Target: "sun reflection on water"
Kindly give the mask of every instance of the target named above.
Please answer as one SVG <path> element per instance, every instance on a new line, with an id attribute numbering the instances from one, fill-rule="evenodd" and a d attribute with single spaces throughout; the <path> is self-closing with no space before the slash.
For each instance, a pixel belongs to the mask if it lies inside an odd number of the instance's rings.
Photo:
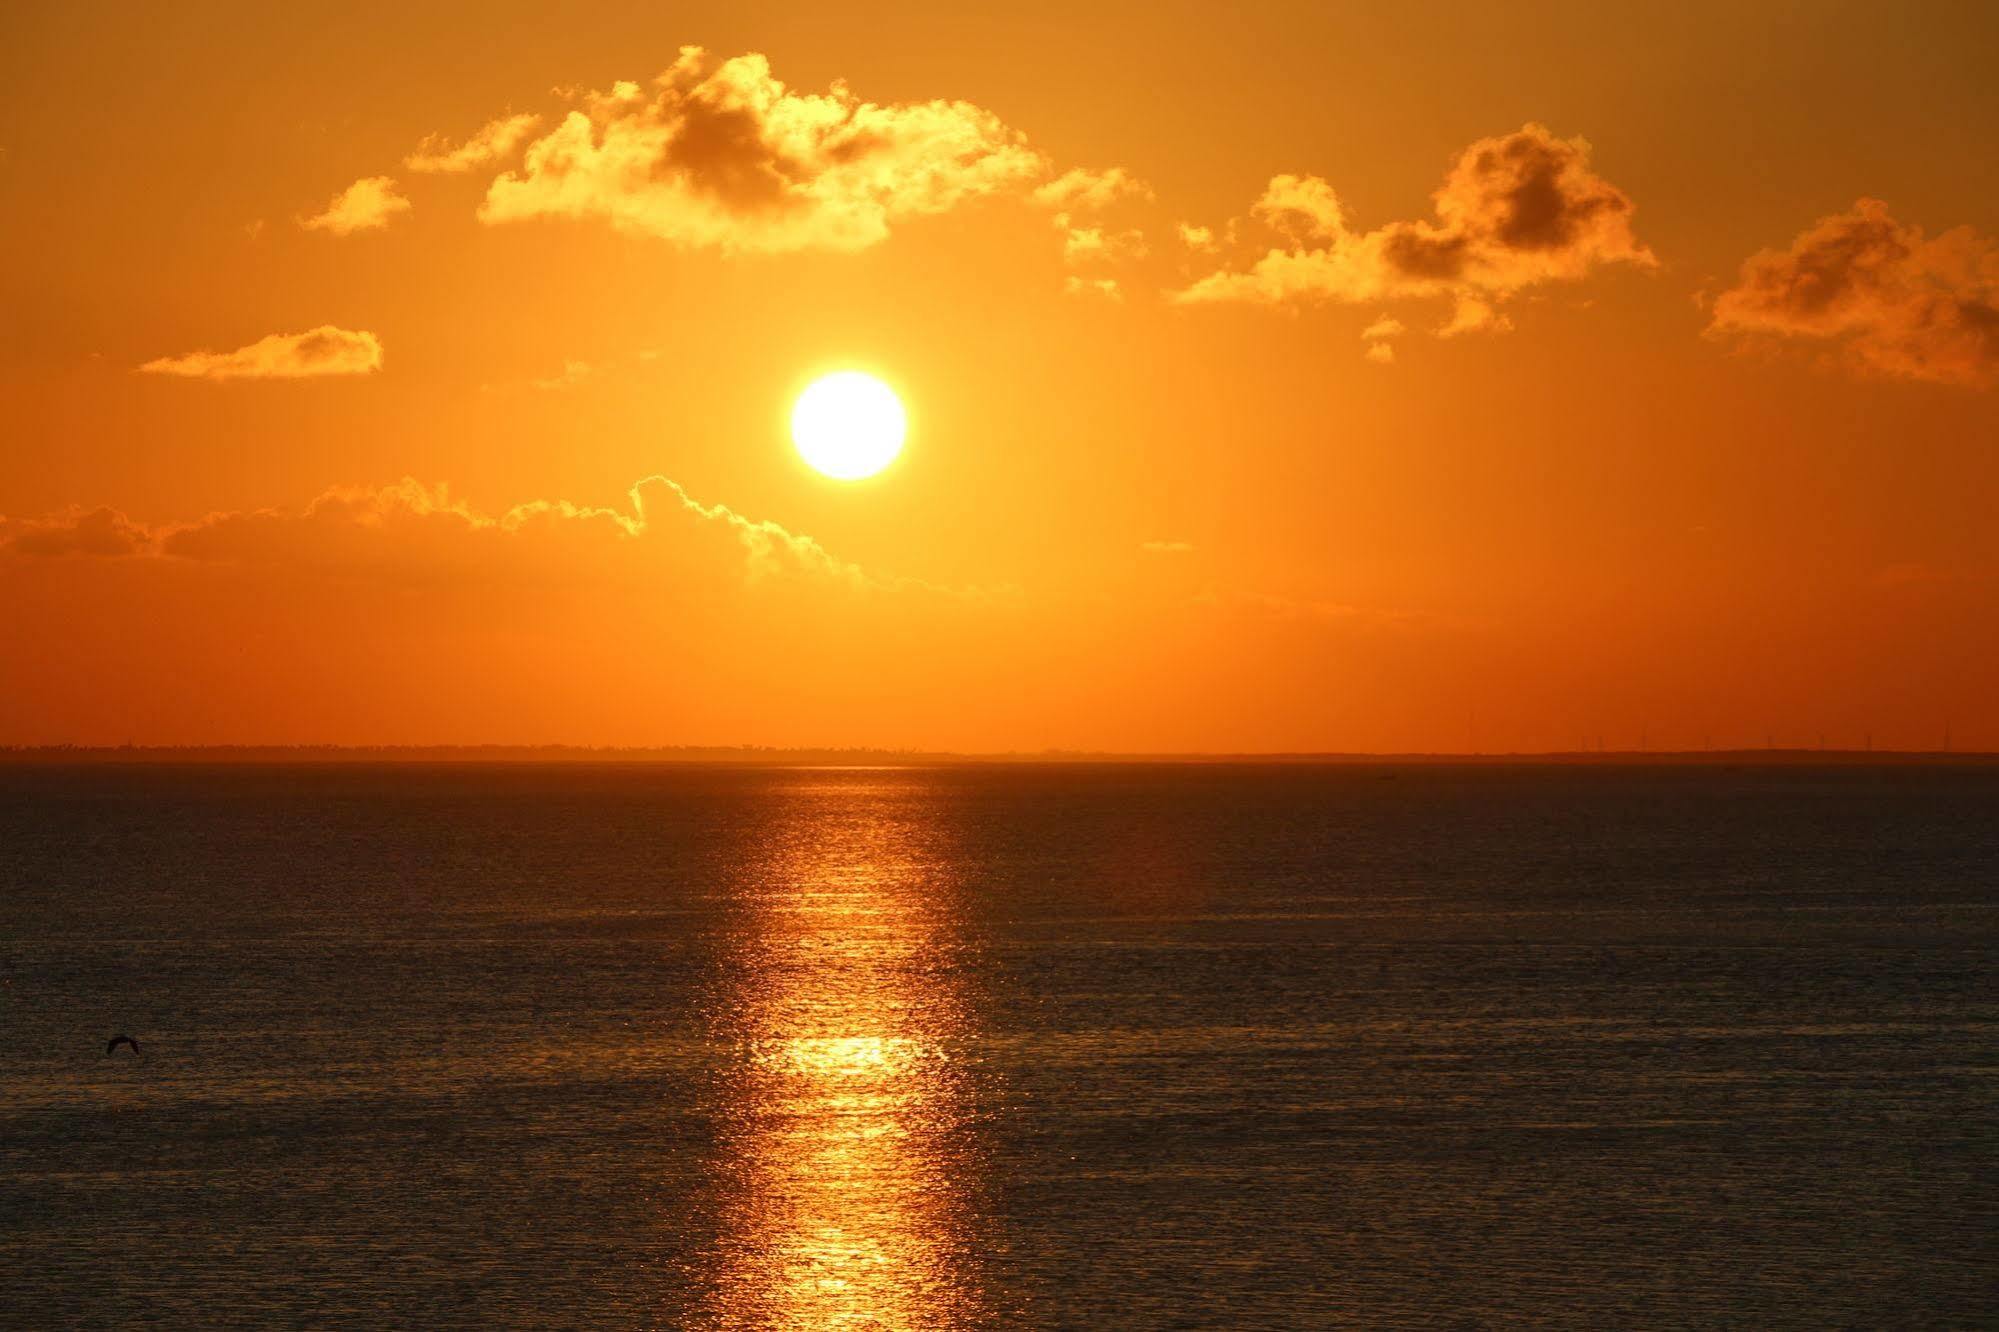
<path id="1" fill-rule="evenodd" d="M 961 1328 L 981 1326 L 970 1218 L 974 1174 L 967 1144 L 968 1095 L 963 1072 L 967 1017 L 944 857 L 933 853 L 939 833 L 908 787 L 880 780 L 802 786 L 796 822 L 775 838 L 736 957 L 729 1023 L 739 1051 L 725 1086 L 724 1158 L 733 1178 L 712 1280 L 714 1325 L 747 1328 Z"/>

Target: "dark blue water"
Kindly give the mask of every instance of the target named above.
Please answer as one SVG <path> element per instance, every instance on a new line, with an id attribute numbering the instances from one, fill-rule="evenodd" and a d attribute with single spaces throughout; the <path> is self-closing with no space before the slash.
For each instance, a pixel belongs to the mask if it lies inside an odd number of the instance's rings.
<path id="1" fill-rule="evenodd" d="M 1999 768 L 976 767 L 910 770 L 524 766 L 0 769 L 0 1325 L 835 1328 L 1472 1326 L 1519 1321 L 1580 1327 L 1968 1325 L 1991 1317 L 1999 1071 Z M 113 1031 L 138 1037 L 141 1055 L 103 1053 Z"/>

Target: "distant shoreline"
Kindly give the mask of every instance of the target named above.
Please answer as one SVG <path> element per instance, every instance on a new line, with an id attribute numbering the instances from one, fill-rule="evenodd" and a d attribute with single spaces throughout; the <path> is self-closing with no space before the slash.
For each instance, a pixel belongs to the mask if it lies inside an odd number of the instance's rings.
<path id="1" fill-rule="evenodd" d="M 973 753 L 871 749 L 720 747 L 610 747 L 489 745 L 483 746 L 52 746 L 0 748 L 0 766 L 194 764 L 409 764 L 547 764 L 783 766 L 1102 765 L 1200 765 L 1337 766 L 1382 765 L 1525 765 L 1834 766 L 1999 765 L 1999 753 L 1980 751 L 1913 751 L 1777 748 L 1722 750 L 1612 750 L 1482 753 L 1135 753 L 1060 751 L 1032 753 Z"/>

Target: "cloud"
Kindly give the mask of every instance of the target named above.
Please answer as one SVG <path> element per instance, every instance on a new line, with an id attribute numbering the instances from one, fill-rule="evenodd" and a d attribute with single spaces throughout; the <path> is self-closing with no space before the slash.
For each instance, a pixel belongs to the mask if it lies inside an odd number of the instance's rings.
<path id="1" fill-rule="evenodd" d="M 1143 231 L 1135 229 L 1113 232 L 1095 227 L 1067 228 L 1064 244 L 1064 262 L 1075 265 L 1097 262 L 1117 262 L 1142 258 L 1148 253 Z"/>
<path id="2" fill-rule="evenodd" d="M 1406 332 L 1405 326 L 1396 318 L 1383 314 L 1363 330 L 1360 336 L 1365 340 L 1374 341 L 1385 340 L 1399 336 Z"/>
<path id="3" fill-rule="evenodd" d="M 195 522 L 159 529 L 155 539 L 162 558 L 203 563 L 285 568 L 351 576 L 376 576 L 399 584 L 452 581 L 503 565 L 508 540 L 537 516 L 521 510 L 494 517 L 452 498 L 444 486 L 430 487 L 410 478 L 381 489 L 337 488 L 324 492 L 299 511 L 268 509 L 217 512 Z M 629 517 L 612 511 L 560 506 L 560 514 L 575 534 L 601 544 L 630 534 Z"/>
<path id="4" fill-rule="evenodd" d="M 1394 363 L 1396 356 L 1394 346 L 1387 342 L 1376 342 L 1369 345 L 1363 355 L 1366 360 L 1373 363 L 1386 365 Z"/>
<path id="5" fill-rule="evenodd" d="M 1093 297 L 1119 302 L 1123 301 L 1123 291 L 1115 278 L 1090 278 L 1074 275 L 1065 277 L 1064 290 L 1071 295 Z"/>
<path id="6" fill-rule="evenodd" d="M 1301 241 L 1323 237 L 1338 237 L 1347 230 L 1345 208 L 1329 184 L 1319 178 L 1286 174 L 1274 177 L 1251 209 L 1251 216 L 1274 229 Z"/>
<path id="7" fill-rule="evenodd" d="M 111 508 L 71 509 L 36 519 L 0 519 L 0 552 L 27 557 L 89 556 L 130 557 L 301 570 L 406 583 L 432 583 L 493 575 L 498 571 L 573 568 L 579 556 L 598 563 L 618 549 L 641 553 L 702 545 L 727 552 L 722 560 L 751 582 L 802 579 L 859 591 L 914 590 L 953 596 L 991 596 L 1004 589 L 951 589 L 908 578 L 880 578 L 828 552 L 817 541 L 772 521 L 748 518 L 725 505 L 703 503 L 670 478 L 653 474 L 629 488 L 626 508 L 591 507 L 558 500 L 531 500 L 492 514 L 411 477 L 385 487 L 335 487 L 298 509 L 223 510 L 191 522 L 147 527 Z"/>
<path id="8" fill-rule="evenodd" d="M 35 520 L 11 521 L 0 516 L 0 550 L 19 555 L 37 557 L 87 556 L 113 558 L 141 554 L 151 549 L 155 541 L 151 532 L 128 519 L 123 513 L 105 506 L 89 510 L 73 509 Z"/>
<path id="9" fill-rule="evenodd" d="M 992 113 L 960 100 L 882 105 L 862 100 L 839 81 L 820 95 L 795 93 L 774 77 L 764 56 L 750 53 L 712 66 L 701 48 L 690 47 L 647 89 L 626 81 L 595 95 L 528 147 L 521 167 L 492 181 L 479 214 L 488 224 L 544 218 L 591 219 L 686 246 L 752 253 L 864 249 L 881 241 L 904 219 L 944 213 L 974 198 L 1019 189 L 1047 172 L 1046 159 Z"/>
<path id="10" fill-rule="evenodd" d="M 1182 543 L 1163 539 L 1103 575 L 1030 593 L 1009 586 L 953 587 L 887 575 L 844 559 L 792 527 L 698 499 L 657 475 L 605 506 L 540 500 L 496 510 L 419 481 L 328 490 L 302 507 L 232 510 L 150 527 L 108 509 L 72 510 L 25 522 L 0 520 L 0 599 L 31 652 L 0 653 L 0 695 L 13 700 L 0 741 L 440 741 L 535 738 L 603 743 L 914 743 L 1000 748 L 1042 734 L 1062 743 L 1127 747 L 1162 713 L 1196 716 L 1200 699 L 1248 696 L 1277 652 L 1298 663 L 1290 716 L 1308 714 L 1338 653 L 1401 654 L 1401 623 L 1329 597 L 1265 597 L 1195 577 Z M 997 708 L 965 730 L 963 698 L 993 698 Z M 1170 696 L 1134 695 L 1170 660 Z"/>
<path id="11" fill-rule="evenodd" d="M 271 335 L 230 352 L 199 351 L 154 360 L 137 367 L 142 372 L 222 381 L 234 379 L 298 378 L 374 373 L 382 367 L 383 348 L 376 334 L 324 325 L 307 332 Z"/>
<path id="12" fill-rule="evenodd" d="M 1801 339 L 1829 346 L 1835 359 L 1864 375 L 1982 388 L 1999 379 L 1999 245 L 1966 225 L 1927 239 L 1920 228 L 1895 221 L 1882 201 L 1863 197 L 1848 211 L 1821 218 L 1783 250 L 1762 250 L 1744 262 L 1736 285 L 1715 298 L 1709 334 L 1746 340 Z"/>
<path id="13" fill-rule="evenodd" d="M 1034 200 L 1041 205 L 1069 213 L 1101 211 L 1122 200 L 1149 200 L 1154 197 L 1151 187 L 1121 167 L 1104 169 L 1074 168 L 1037 188 L 1033 194 Z"/>
<path id="14" fill-rule="evenodd" d="M 462 144 L 454 147 L 441 135 L 428 135 L 404 161 L 406 169 L 422 173 L 465 173 L 510 157 L 520 143 L 540 124 L 541 116 L 533 114 L 517 114 L 492 120 Z"/>
<path id="15" fill-rule="evenodd" d="M 1503 332 L 1511 330 L 1513 326 L 1510 318 L 1496 310 L 1491 302 L 1469 293 L 1458 293 L 1450 318 L 1435 330 L 1436 337 L 1447 338 L 1478 332 Z"/>
<path id="16" fill-rule="evenodd" d="M 663 565 L 725 573 L 740 585 L 813 587 L 874 597 L 905 594 L 958 604 L 1018 605 L 1023 593 L 1012 585 L 952 586 L 874 572 L 830 552 L 818 540 L 771 520 L 750 517 L 725 504 L 703 502 L 669 477 L 654 474 L 632 484 L 622 506 L 591 506 L 563 500 L 532 500 L 493 512 L 411 477 L 387 486 L 344 486 L 327 489 L 302 507 L 223 510 L 195 520 L 148 526 L 110 507 L 68 509 L 34 519 L 0 519 L 0 555 L 30 559 L 89 556 L 189 567 L 256 569 L 394 586 L 558 582 L 582 579 L 617 582 L 626 571 L 654 580 Z M 1228 603 L 1279 608 L 1287 618 L 1307 604 L 1315 616 L 1331 603 L 1304 603 L 1209 584 L 1188 605 Z M 1144 554 L 1178 557 L 1196 550 L 1185 540 L 1159 539 L 1140 543 Z M 1341 616 L 1364 613 L 1342 604 Z"/>
<path id="17" fill-rule="evenodd" d="M 1219 247 L 1214 229 L 1207 227 L 1181 222 L 1176 224 L 1176 233 L 1181 241 L 1188 249 L 1198 251 L 1211 251 Z"/>
<path id="18" fill-rule="evenodd" d="M 1124 169 L 1115 167 L 1103 170 L 1075 168 L 1034 190 L 1033 201 L 1054 210 L 1052 221 L 1064 237 L 1063 260 L 1070 267 L 1102 266 L 1144 259 L 1149 250 L 1143 231 L 1133 227 L 1114 231 L 1100 225 L 1078 225 L 1077 214 L 1099 214 L 1123 202 L 1149 200 L 1153 198 L 1151 188 Z M 1116 283 L 1099 279 L 1096 283 L 1067 281 L 1064 288 L 1074 294 L 1101 294 L 1122 297 Z"/>
<path id="19" fill-rule="evenodd" d="M 337 236 L 346 236 L 359 231 L 385 228 L 394 216 L 411 210 L 412 204 L 400 194 L 393 179 L 384 175 L 360 179 L 330 200 L 324 211 L 317 215 L 299 218 L 299 225 L 306 230 L 322 230 Z"/>
<path id="20" fill-rule="evenodd" d="M 1276 176 L 1252 208 L 1251 217 L 1290 240 L 1289 248 L 1272 249 L 1245 269 L 1224 269 L 1201 278 L 1174 296 L 1181 303 L 1242 302 L 1272 305 L 1369 302 L 1403 298 L 1454 298 L 1473 316 L 1481 306 L 1490 318 L 1454 318 L 1446 327 L 1455 332 L 1503 326 L 1491 307 L 1525 287 L 1547 282 L 1579 280 L 1601 265 L 1621 262 L 1651 268 L 1657 261 L 1632 233 L 1633 204 L 1624 194 L 1591 170 L 1586 140 L 1557 138 L 1543 126 L 1531 123 L 1514 133 L 1475 142 L 1462 152 L 1433 197 L 1435 220 L 1395 222 L 1371 231 L 1355 230 L 1337 193 L 1320 177 L 1291 175 Z"/>

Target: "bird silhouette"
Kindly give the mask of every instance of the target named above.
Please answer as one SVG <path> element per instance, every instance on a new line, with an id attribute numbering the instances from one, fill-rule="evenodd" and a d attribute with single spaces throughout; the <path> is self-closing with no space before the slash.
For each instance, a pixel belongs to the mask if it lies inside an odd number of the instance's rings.
<path id="1" fill-rule="evenodd" d="M 105 1051 L 106 1055 L 113 1054 L 121 1044 L 130 1046 L 134 1055 L 138 1055 L 140 1051 L 139 1043 L 133 1038 L 124 1034 L 116 1034 L 107 1043 Z"/>

